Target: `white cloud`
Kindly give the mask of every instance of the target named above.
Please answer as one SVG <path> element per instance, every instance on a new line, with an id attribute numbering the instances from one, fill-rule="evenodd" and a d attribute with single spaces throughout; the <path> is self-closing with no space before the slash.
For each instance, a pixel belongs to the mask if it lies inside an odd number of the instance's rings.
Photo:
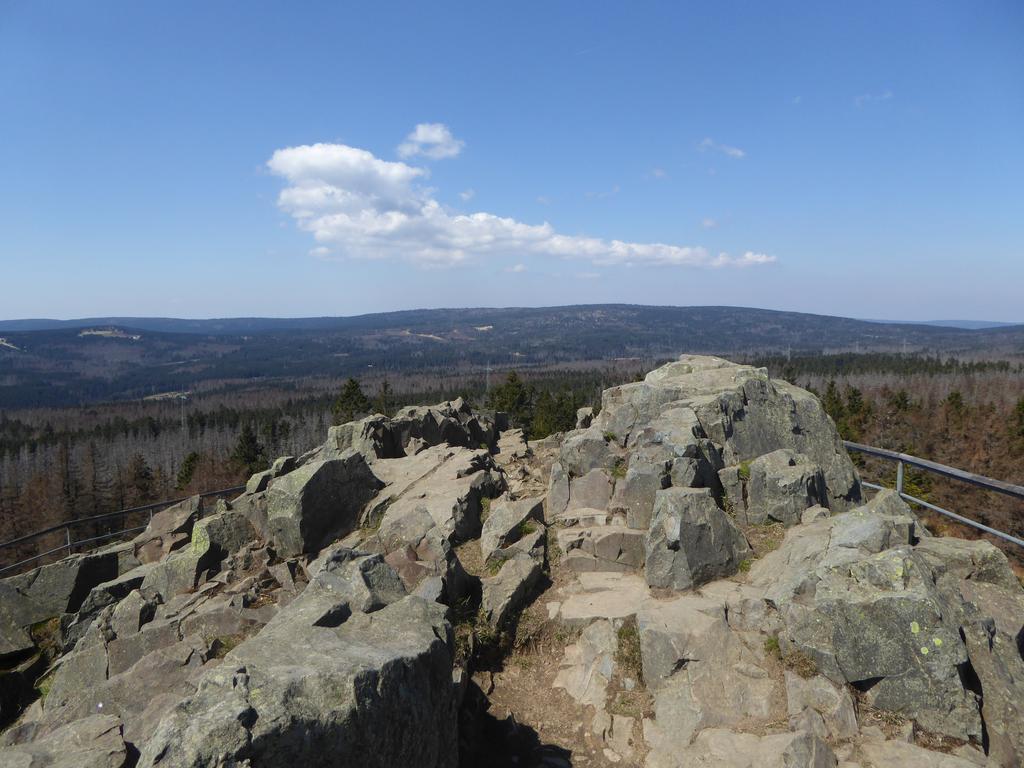
<path id="1" fill-rule="evenodd" d="M 469 188 L 459 193 L 460 198 L 464 201 L 468 201 L 474 198 L 476 194 L 474 189 Z"/>
<path id="2" fill-rule="evenodd" d="M 457 156 L 461 151 L 465 143 L 455 138 L 447 126 L 440 123 L 421 123 L 407 136 L 405 141 L 396 148 L 400 157 L 409 158 L 419 155 L 432 159 L 443 159 Z"/>
<path id="3" fill-rule="evenodd" d="M 527 271 L 527 269 L 525 265 L 521 263 L 518 263 L 513 266 L 505 269 L 505 272 L 514 273 L 523 273 Z"/>
<path id="4" fill-rule="evenodd" d="M 746 155 L 745 151 L 739 148 L 716 142 L 710 138 L 704 138 L 698 145 L 698 149 L 703 152 L 710 151 L 720 152 L 734 159 L 742 159 Z"/>
<path id="5" fill-rule="evenodd" d="M 704 218 L 702 221 L 702 227 L 706 229 L 712 229 L 717 227 L 718 223 L 715 219 L 711 218 Z"/>
<path id="6" fill-rule="evenodd" d="M 891 100 L 894 96 L 893 92 L 888 89 L 880 93 L 866 93 L 855 97 L 854 102 L 856 107 L 860 108 L 869 103 L 874 102 Z"/>
<path id="7" fill-rule="evenodd" d="M 551 201 L 549 197 L 543 196 L 539 196 L 536 198 L 536 202 L 542 205 L 549 205 Z"/>
<path id="8" fill-rule="evenodd" d="M 620 192 L 620 188 L 617 184 L 608 190 L 595 192 L 591 191 L 586 193 L 586 197 L 592 199 L 605 199 L 616 195 Z"/>
<path id="9" fill-rule="evenodd" d="M 574 276 L 579 279 L 590 280 L 598 279 L 602 276 L 600 272 L 577 272 Z"/>
<path id="10" fill-rule="evenodd" d="M 278 199 L 279 207 L 294 218 L 299 228 L 312 234 L 316 246 L 313 253 L 321 258 L 402 258 L 423 267 L 455 265 L 479 258 L 531 256 L 585 260 L 595 265 L 720 267 L 764 264 L 776 261 L 774 256 L 749 252 L 739 257 L 711 253 L 703 247 L 613 240 L 557 233 L 550 223 L 532 224 L 486 212 L 465 214 L 451 211 L 435 199 L 434 191 L 422 185 L 429 172 L 405 163 L 381 160 L 365 150 L 338 144 L 317 144 L 278 149 L 267 163 L 269 170 L 287 182 Z"/>
<path id="11" fill-rule="evenodd" d="M 668 177 L 668 172 L 664 169 L 659 167 L 653 169 L 649 172 L 649 176 L 656 179 L 663 179 Z"/>

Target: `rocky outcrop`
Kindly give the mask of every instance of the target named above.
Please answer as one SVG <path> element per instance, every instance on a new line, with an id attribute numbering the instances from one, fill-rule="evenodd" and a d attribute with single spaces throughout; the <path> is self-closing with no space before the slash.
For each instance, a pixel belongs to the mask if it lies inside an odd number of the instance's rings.
<path id="1" fill-rule="evenodd" d="M 139 766 L 208 766 L 248 762 L 259 766 L 293 761 L 343 765 L 356 761 L 373 766 L 454 766 L 456 759 L 456 701 L 452 678 L 451 631 L 444 618 L 444 607 L 404 593 L 400 579 L 378 556 L 362 556 L 344 549 L 328 555 L 306 590 L 252 638 L 230 651 L 222 663 L 199 677 L 196 691 L 162 717 L 141 753 Z"/>
<path id="2" fill-rule="evenodd" d="M 931 537 L 896 493 L 880 492 L 866 500 L 833 426 L 813 396 L 748 366 L 689 356 L 650 373 L 644 381 L 606 391 L 599 415 L 580 413 L 579 430 L 535 444 L 457 401 L 333 427 L 327 443 L 297 458 L 284 457 L 250 480 L 245 493 L 205 515 L 190 501 L 162 515 L 131 545 L 73 558 L 0 583 L 0 716 L 36 700 L 0 738 L 0 764 L 182 767 L 278 765 L 449 766 L 486 763 L 481 746 L 494 736 L 518 750 L 508 764 L 583 765 L 824 767 L 1018 765 L 1024 752 L 1023 590 L 1001 552 L 985 542 Z M 38 649 L 41 619 L 60 655 L 53 664 Z M 526 725 L 515 707 L 535 706 L 552 720 Z M 561 752 L 537 742 L 550 738 L 568 746 Z M 556 661 L 554 680 L 540 675 Z"/>
<path id="3" fill-rule="evenodd" d="M 716 505 L 709 490 L 692 488 L 670 488 L 657 492 L 653 519 L 646 541 L 646 555 L 645 570 L 648 583 L 655 587 L 666 587 L 679 590 L 691 588 L 735 572 L 741 562 L 749 556 L 751 551 L 745 538 L 729 517 Z"/>

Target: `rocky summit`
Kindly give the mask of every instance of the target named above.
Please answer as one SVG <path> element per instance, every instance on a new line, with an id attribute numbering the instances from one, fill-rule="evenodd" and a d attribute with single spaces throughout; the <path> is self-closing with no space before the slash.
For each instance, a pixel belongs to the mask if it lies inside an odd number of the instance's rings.
<path id="1" fill-rule="evenodd" d="M 460 400 L 332 426 L 324 445 L 253 476 L 241 496 L 205 509 L 196 498 L 159 513 L 138 537 L 0 581 L 0 765 L 177 768 L 283 765 L 413 767 L 496 766 L 712 766 L 800 768 L 1021 766 L 1024 759 L 1024 592 L 1003 554 L 987 542 L 933 537 L 894 492 L 866 493 L 830 419 L 813 395 L 753 368 L 710 357 L 683 356 L 633 383 L 604 391 L 599 412 L 582 408 L 576 431 L 531 443 L 500 414 L 477 413 Z"/>

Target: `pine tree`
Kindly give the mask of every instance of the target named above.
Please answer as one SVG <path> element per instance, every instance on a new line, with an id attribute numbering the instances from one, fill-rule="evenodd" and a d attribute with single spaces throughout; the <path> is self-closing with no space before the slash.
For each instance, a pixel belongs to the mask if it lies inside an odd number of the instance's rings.
<path id="1" fill-rule="evenodd" d="M 243 426 L 231 456 L 232 462 L 249 475 L 264 470 L 267 465 L 263 448 L 251 423 L 247 423 Z"/>
<path id="2" fill-rule="evenodd" d="M 353 378 L 349 378 L 343 387 L 332 408 L 333 422 L 336 425 L 347 423 L 368 412 L 371 407 L 370 401 L 363 392 L 358 381 Z"/>
<path id="3" fill-rule="evenodd" d="M 487 398 L 487 407 L 493 410 L 507 413 L 515 426 L 522 428 L 525 434 L 530 435 L 533 416 L 533 402 L 535 395 L 534 387 L 524 384 L 515 371 L 511 371 L 508 375 L 506 382 L 493 388 Z"/>
<path id="4" fill-rule="evenodd" d="M 389 417 L 393 415 L 393 399 L 392 392 L 388 380 L 385 378 L 382 383 L 378 394 L 374 404 L 374 408 L 377 412 Z"/>
<path id="5" fill-rule="evenodd" d="M 186 489 L 192 481 L 195 471 L 200 459 L 199 453 L 193 451 L 186 456 L 178 472 L 176 479 L 176 486 L 177 490 L 182 491 Z"/>
<path id="6" fill-rule="evenodd" d="M 129 462 L 126 480 L 126 503 L 131 507 L 143 505 L 156 501 L 156 485 L 153 472 L 145 458 L 142 454 L 135 454 Z"/>

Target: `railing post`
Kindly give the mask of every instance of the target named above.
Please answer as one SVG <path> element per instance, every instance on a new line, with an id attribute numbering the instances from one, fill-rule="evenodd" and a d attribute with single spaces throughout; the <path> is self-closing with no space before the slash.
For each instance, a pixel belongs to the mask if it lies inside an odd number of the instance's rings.
<path id="1" fill-rule="evenodd" d="M 897 462 L 896 492 L 901 495 L 904 493 L 904 464 L 901 460 Z"/>
<path id="2" fill-rule="evenodd" d="M 71 531 L 70 526 L 65 526 L 66 540 L 66 544 L 67 552 L 69 556 L 72 554 L 72 548 Z"/>

